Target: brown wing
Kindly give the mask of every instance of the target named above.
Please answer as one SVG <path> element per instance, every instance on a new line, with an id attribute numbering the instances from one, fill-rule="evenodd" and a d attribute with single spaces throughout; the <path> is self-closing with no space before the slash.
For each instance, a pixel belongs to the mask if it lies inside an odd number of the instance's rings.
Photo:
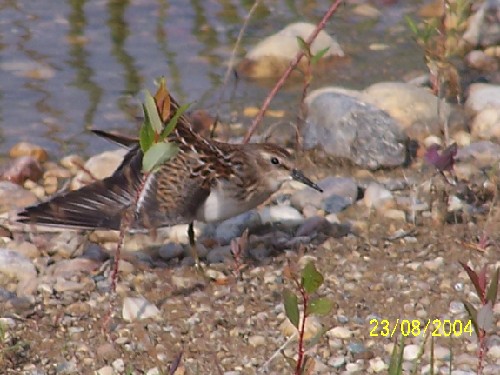
<path id="1" fill-rule="evenodd" d="M 112 176 L 86 186 L 78 190 L 68 192 L 58 195 L 43 203 L 26 208 L 17 215 L 17 221 L 23 223 L 35 223 L 60 227 L 65 227 L 79 229 L 111 229 L 118 230 L 123 216 L 126 210 L 134 209 L 134 219 L 130 227 L 135 230 L 156 228 L 175 224 L 188 223 L 193 220 L 197 209 L 209 195 L 209 189 L 207 185 L 198 184 L 199 179 L 190 179 L 188 169 L 180 163 L 176 158 L 145 178 L 141 171 L 142 163 L 142 153 L 138 148 L 134 148 L 126 156 L 124 161 Z M 178 179 L 173 183 L 172 178 Z"/>

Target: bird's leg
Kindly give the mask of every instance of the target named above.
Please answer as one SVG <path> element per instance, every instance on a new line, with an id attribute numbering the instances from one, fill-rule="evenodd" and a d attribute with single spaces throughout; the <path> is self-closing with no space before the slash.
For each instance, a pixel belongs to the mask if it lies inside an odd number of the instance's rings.
<path id="1" fill-rule="evenodd" d="M 195 262 L 195 266 L 198 271 L 202 271 L 202 267 L 200 261 L 196 246 L 193 222 L 191 222 L 188 227 L 188 233 L 190 249 L 191 254 Z"/>

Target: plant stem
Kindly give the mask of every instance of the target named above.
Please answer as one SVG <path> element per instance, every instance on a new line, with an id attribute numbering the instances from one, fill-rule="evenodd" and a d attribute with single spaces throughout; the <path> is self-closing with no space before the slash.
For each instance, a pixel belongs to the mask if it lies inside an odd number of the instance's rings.
<path id="1" fill-rule="evenodd" d="M 298 64 L 302 58 L 306 53 L 305 51 L 301 50 L 291 62 L 290 64 L 268 95 L 246 134 L 242 143 L 248 143 L 252 135 L 261 121 L 271 102 L 281 88 L 282 87 L 293 70 Z M 315 29 L 307 39 L 305 44 L 309 45 L 313 42 L 319 33 L 325 26 L 328 21 L 336 11 L 343 1 L 341 0 L 336 0 L 330 7 L 324 15 L 322 19 L 318 24 Z"/>
<path id="2" fill-rule="evenodd" d="M 302 297 L 303 307 L 303 315 L 301 324 L 299 327 L 298 351 L 297 365 L 296 366 L 295 375 L 300 375 L 304 360 L 304 341 L 305 327 L 307 316 L 307 312 L 308 296 L 303 286 L 300 286 L 299 290 Z"/>

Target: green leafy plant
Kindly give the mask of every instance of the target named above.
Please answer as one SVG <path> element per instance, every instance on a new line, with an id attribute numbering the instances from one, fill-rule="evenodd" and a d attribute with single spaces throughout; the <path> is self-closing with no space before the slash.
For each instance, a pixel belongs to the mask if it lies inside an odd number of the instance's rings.
<path id="1" fill-rule="evenodd" d="M 412 33 L 416 42 L 423 50 L 426 63 L 429 69 L 432 85 L 435 93 L 441 98 L 445 91 L 450 95 L 455 95 L 460 102 L 461 92 L 459 74 L 454 58 L 462 58 L 469 47 L 463 40 L 462 36 L 466 29 L 468 19 L 470 15 L 472 2 L 471 0 L 443 0 L 443 9 L 440 16 L 426 19 L 419 23 L 407 16 L 405 18 L 408 28 Z"/>
<path id="2" fill-rule="evenodd" d="M 154 171 L 159 166 L 177 154 L 178 150 L 178 146 L 173 143 L 166 140 L 177 124 L 180 117 L 188 108 L 190 104 L 182 105 L 172 116 L 171 111 L 171 103 L 170 96 L 166 88 L 165 80 L 163 77 L 154 98 L 148 90 L 145 91 L 145 98 L 143 106 L 144 114 L 144 121 L 140 131 L 140 146 L 144 154 L 143 161 L 143 171 L 146 173 Z"/>
<path id="3" fill-rule="evenodd" d="M 304 337 L 307 318 L 313 314 L 321 316 L 329 314 L 333 307 L 333 301 L 325 297 L 313 297 L 324 281 L 323 275 L 318 271 L 313 263 L 310 262 L 306 264 L 299 277 L 296 272 L 292 271 L 290 267 L 286 268 L 284 273 L 287 278 L 291 280 L 296 290 L 295 292 L 285 288 L 283 294 L 285 314 L 298 331 L 298 343 L 297 360 L 291 358 L 287 358 L 288 362 L 295 368 L 295 375 L 312 373 L 314 364 L 313 360 L 305 355 L 305 341 Z M 318 336 L 312 340 L 312 343 L 317 342 L 323 331 Z M 299 309 L 301 305 L 303 309 L 302 319 L 301 320 Z"/>
<path id="4" fill-rule="evenodd" d="M 459 262 L 467 273 L 469 278 L 474 286 L 481 303 L 480 309 L 476 309 L 469 301 L 463 301 L 466 310 L 472 323 L 478 339 L 478 350 L 477 354 L 478 358 L 477 374 L 481 374 L 483 369 L 483 364 L 486 347 L 486 338 L 488 333 L 492 332 L 495 326 L 493 322 L 493 308 L 496 302 L 498 291 L 498 287 L 500 267 L 497 267 L 488 286 L 487 279 L 487 269 L 485 265 L 479 272 L 475 271 L 465 263 Z"/>

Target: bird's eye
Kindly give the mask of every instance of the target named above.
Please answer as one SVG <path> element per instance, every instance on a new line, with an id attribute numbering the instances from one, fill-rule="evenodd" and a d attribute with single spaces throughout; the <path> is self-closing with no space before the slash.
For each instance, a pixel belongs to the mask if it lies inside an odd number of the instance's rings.
<path id="1" fill-rule="evenodd" d="M 279 162 L 278 158 L 274 157 L 273 156 L 270 160 L 272 164 L 277 165 L 279 164 Z"/>

